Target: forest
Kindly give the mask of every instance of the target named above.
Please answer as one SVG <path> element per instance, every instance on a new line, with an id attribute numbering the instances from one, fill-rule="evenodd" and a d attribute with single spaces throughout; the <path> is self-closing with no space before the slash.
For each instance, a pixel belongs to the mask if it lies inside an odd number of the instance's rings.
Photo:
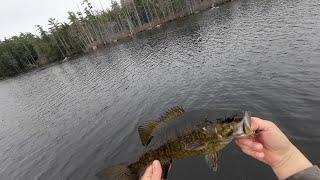
<path id="1" fill-rule="evenodd" d="M 157 27 L 161 24 L 199 11 L 224 2 L 226 0 L 121 0 L 120 4 L 116 1 L 111 1 L 111 9 L 106 9 L 101 5 L 102 10 L 96 10 L 88 0 L 83 0 L 82 5 L 83 9 L 78 8 L 76 12 L 71 11 L 67 12 L 69 22 L 59 22 L 54 18 L 48 18 L 48 31 L 39 25 L 35 25 L 39 34 L 37 35 L 30 33 L 20 33 L 20 35 L 7 38 L 0 42 L 0 79 L 28 71 L 30 69 L 45 65 L 57 61 L 62 61 L 74 55 L 88 52 L 96 49 L 102 46 L 106 46 L 123 38 L 134 35 L 139 32 Z"/>

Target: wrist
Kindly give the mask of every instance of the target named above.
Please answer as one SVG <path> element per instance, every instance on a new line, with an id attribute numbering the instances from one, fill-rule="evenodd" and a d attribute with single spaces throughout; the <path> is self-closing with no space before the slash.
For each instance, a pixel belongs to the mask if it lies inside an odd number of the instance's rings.
<path id="1" fill-rule="evenodd" d="M 283 157 L 279 162 L 271 166 L 271 167 L 279 179 L 285 179 L 294 174 L 312 166 L 311 162 L 292 144 L 291 143 L 289 150 Z"/>

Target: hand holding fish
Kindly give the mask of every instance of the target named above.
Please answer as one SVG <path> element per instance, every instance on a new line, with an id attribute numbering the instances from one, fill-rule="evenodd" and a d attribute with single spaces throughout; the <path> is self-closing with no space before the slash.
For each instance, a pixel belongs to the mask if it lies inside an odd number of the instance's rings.
<path id="1" fill-rule="evenodd" d="M 276 125 L 271 122 L 257 118 L 251 118 L 251 113 L 246 110 L 242 116 L 236 115 L 228 118 L 213 120 L 207 120 L 184 132 L 159 144 L 152 144 L 153 138 L 158 130 L 163 125 L 182 115 L 186 115 L 184 109 L 180 107 L 174 107 L 168 111 L 158 119 L 146 121 L 143 125 L 139 126 L 138 130 L 142 145 L 146 146 L 146 151 L 140 155 L 138 159 L 128 164 L 119 164 L 103 169 L 96 175 L 109 180 L 138 180 L 142 171 L 146 170 L 141 180 L 155 180 L 166 179 L 173 160 L 185 159 L 191 157 L 204 156 L 209 168 L 213 171 L 217 171 L 218 163 L 218 155 L 219 151 L 236 138 L 236 142 L 245 153 L 271 166 L 273 170 L 279 179 L 284 179 L 303 170 L 308 169 L 313 166 L 309 161 L 288 139 Z M 315 166 L 314 173 L 308 173 L 315 177 L 320 177 L 320 170 Z"/>
<path id="2" fill-rule="evenodd" d="M 162 175 L 162 170 L 160 162 L 158 160 L 154 160 L 152 164 L 148 166 L 144 174 L 141 178 L 141 180 L 160 180 Z"/>
<path id="3" fill-rule="evenodd" d="M 271 167 L 279 179 L 284 179 L 298 172 L 313 166 L 312 165 L 309 160 L 295 147 L 277 126 L 272 122 L 260 119 L 261 118 L 251 117 L 251 129 L 259 133 L 255 138 L 242 138 L 236 139 L 236 143 L 239 145 L 243 152 L 271 166 Z"/>

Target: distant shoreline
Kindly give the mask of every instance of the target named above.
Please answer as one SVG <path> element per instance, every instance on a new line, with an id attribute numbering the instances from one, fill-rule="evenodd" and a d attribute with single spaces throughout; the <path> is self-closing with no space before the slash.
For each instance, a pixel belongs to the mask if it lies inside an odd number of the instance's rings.
<path id="1" fill-rule="evenodd" d="M 131 28 L 131 32 L 128 30 L 122 31 L 114 34 L 110 37 L 108 42 L 101 43 L 93 43 L 86 47 L 87 51 L 80 52 L 71 54 L 70 56 L 67 56 L 63 59 L 51 62 L 47 62 L 38 64 L 35 64 L 27 69 L 18 73 L 14 74 L 10 76 L 0 77 L 0 80 L 4 80 L 9 78 L 18 76 L 25 73 L 35 71 L 39 71 L 57 64 L 65 62 L 78 56 L 92 52 L 103 47 L 105 48 L 119 41 L 133 36 L 142 32 L 148 31 L 157 28 L 161 28 L 162 25 L 185 17 L 194 14 L 205 11 L 204 10 L 217 8 L 221 5 L 233 0 L 209 0 L 203 2 L 199 5 L 194 7 L 190 12 L 186 11 L 178 12 L 174 13 L 174 15 L 167 16 L 161 19 L 156 20 L 146 23 L 142 24 L 139 26 Z"/>
<path id="2" fill-rule="evenodd" d="M 132 33 L 131 33 L 128 31 L 124 33 L 116 35 L 116 36 L 110 44 L 114 44 L 113 43 L 123 39 L 145 31 L 151 30 L 154 28 L 160 28 L 163 24 L 177 20 L 188 16 L 194 14 L 205 11 L 205 10 L 212 9 L 214 5 L 216 9 L 217 8 L 221 5 L 234 0 L 213 0 L 209 2 L 208 2 L 196 7 L 192 13 L 185 12 L 177 13 L 173 16 L 169 16 L 161 20 L 151 22 L 152 25 L 150 29 L 150 24 L 148 23 L 143 24 L 141 27 L 134 28 L 134 32 Z M 97 47 L 103 47 L 105 46 L 101 45 Z M 95 47 L 94 50 L 96 50 Z"/>

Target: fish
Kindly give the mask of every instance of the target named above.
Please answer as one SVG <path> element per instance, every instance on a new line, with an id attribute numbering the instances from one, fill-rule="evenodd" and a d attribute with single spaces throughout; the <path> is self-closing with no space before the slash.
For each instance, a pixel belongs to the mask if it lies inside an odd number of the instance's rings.
<path id="1" fill-rule="evenodd" d="M 147 121 L 142 125 L 138 127 L 138 130 L 141 142 L 143 146 L 148 146 L 151 141 L 153 138 L 153 132 L 157 131 L 161 126 L 169 121 L 170 121 L 177 117 L 182 115 L 185 111 L 182 107 L 177 106 L 170 109 L 163 115 L 158 119 L 156 120 L 151 120 Z"/>
<path id="2" fill-rule="evenodd" d="M 169 168 L 173 161 L 174 160 L 185 159 L 200 156 L 205 156 L 205 160 L 209 167 L 213 171 L 217 171 L 219 154 L 219 151 L 232 141 L 235 138 L 253 137 L 255 133 L 251 128 L 251 114 L 249 111 L 245 111 L 241 116 L 237 116 L 237 115 L 219 120 L 213 120 L 211 121 L 206 119 L 203 123 L 197 124 L 195 128 L 191 129 L 185 133 L 177 136 L 166 141 L 155 147 L 149 147 L 147 151 L 140 156 L 138 160 L 128 165 L 122 164 L 109 167 L 102 170 L 96 175 L 102 179 L 113 180 L 138 180 L 142 172 L 156 159 L 160 161 L 162 168 L 162 179 L 167 179 Z M 180 115 L 182 113 L 182 108 L 175 107 L 167 112 L 163 117 L 168 117 L 166 118 L 158 120 L 152 128 L 148 122 L 146 127 L 153 133 L 154 129 L 158 128 L 158 125 L 169 121 Z M 181 112 L 175 114 L 174 111 Z M 144 125 L 139 128 L 143 129 Z M 146 138 L 142 141 L 146 142 Z"/>

